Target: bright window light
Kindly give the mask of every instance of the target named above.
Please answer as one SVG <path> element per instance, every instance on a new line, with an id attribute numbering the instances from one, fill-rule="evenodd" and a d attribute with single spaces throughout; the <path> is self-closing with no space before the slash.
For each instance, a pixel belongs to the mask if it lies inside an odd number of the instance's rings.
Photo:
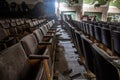
<path id="1" fill-rule="evenodd" d="M 62 11 L 66 10 L 65 5 L 64 1 L 63 3 L 62 1 L 60 4 L 60 11 Z"/>
<path id="2" fill-rule="evenodd" d="M 58 8 L 58 2 L 55 2 L 55 7 Z"/>

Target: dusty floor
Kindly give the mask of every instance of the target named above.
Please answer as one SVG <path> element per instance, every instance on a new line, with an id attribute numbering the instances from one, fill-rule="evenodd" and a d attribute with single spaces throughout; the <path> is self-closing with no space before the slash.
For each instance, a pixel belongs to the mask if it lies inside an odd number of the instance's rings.
<path id="1" fill-rule="evenodd" d="M 58 79 L 56 80 L 86 80 L 84 75 L 86 72 L 86 71 L 83 65 L 80 65 L 78 62 L 78 58 L 79 58 L 78 54 L 74 53 L 76 52 L 76 49 L 72 47 L 75 45 L 71 42 L 71 41 L 69 36 L 64 29 L 63 30 L 59 24 L 58 28 L 59 26 L 58 30 L 59 28 L 59 32 L 56 33 L 58 34 L 62 34 L 58 37 L 58 41 L 56 53 L 55 66 L 55 70 L 57 74 L 58 72 Z"/>

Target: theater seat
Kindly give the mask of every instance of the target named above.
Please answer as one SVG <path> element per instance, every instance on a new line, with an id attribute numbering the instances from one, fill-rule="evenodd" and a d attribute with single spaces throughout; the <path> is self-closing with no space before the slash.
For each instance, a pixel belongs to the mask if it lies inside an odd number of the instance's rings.
<path id="1" fill-rule="evenodd" d="M 33 31 L 33 33 L 35 36 L 38 42 L 39 43 L 43 41 L 44 43 L 44 41 L 47 42 L 52 42 L 52 38 L 51 40 L 52 36 L 44 36 L 41 31 L 40 29 L 35 29 L 37 30 Z"/>
<path id="2" fill-rule="evenodd" d="M 117 30 L 120 31 L 120 27 L 117 27 Z"/>
<path id="3" fill-rule="evenodd" d="M 57 22 L 56 24 L 55 20 L 50 21 L 48 23 L 50 28 L 52 29 L 56 29 L 57 27 Z"/>
<path id="4" fill-rule="evenodd" d="M 120 32 L 118 31 L 113 31 L 112 34 L 113 43 L 114 51 L 119 57 L 120 55 Z"/>
<path id="5" fill-rule="evenodd" d="M 45 37 L 47 35 L 55 36 L 55 32 L 48 31 L 50 30 L 47 28 L 47 25 L 44 25 L 40 27 L 40 29 Z"/>
<path id="6" fill-rule="evenodd" d="M 112 30 L 116 30 L 118 28 L 114 25 L 109 25 L 109 28 Z"/>
<path id="7" fill-rule="evenodd" d="M 94 26 L 95 32 L 94 30 L 95 35 L 95 39 L 99 42 L 103 41 L 102 40 L 101 35 L 101 27 L 97 26 Z"/>
<path id="8" fill-rule="evenodd" d="M 95 61 L 94 54 L 92 50 L 92 43 L 93 45 L 92 41 L 91 41 L 87 38 L 85 36 L 81 36 L 81 37 L 83 44 L 83 50 L 85 57 L 86 61 L 85 59 L 86 63 L 86 64 L 91 72 L 95 74 Z"/>
<path id="9" fill-rule="evenodd" d="M 55 50 L 55 45 L 53 41 L 52 36 L 43 36 L 42 32 L 38 29 L 34 31 L 33 32 L 34 36 L 35 36 L 38 43 L 51 43 L 50 47 L 51 45 L 50 50 L 52 54 Z"/>
<path id="10" fill-rule="evenodd" d="M 89 25 L 90 33 L 90 37 L 91 35 L 94 39 L 95 38 L 94 29 L 94 25 L 92 24 Z"/>
<path id="11" fill-rule="evenodd" d="M 22 43 L 24 49 L 25 49 L 25 51 L 27 53 L 27 56 L 30 56 L 31 54 L 43 55 L 44 52 L 46 48 L 46 46 L 45 45 L 43 46 L 42 45 L 39 45 L 39 43 L 37 41 L 35 37 L 33 34 L 30 34 L 21 39 L 21 41 L 20 41 Z M 41 47 L 42 46 L 42 47 Z M 40 47 L 41 47 L 41 48 Z"/>
<path id="12" fill-rule="evenodd" d="M 29 21 L 29 26 L 31 27 L 29 27 L 31 32 L 33 32 L 36 28 L 36 26 L 34 26 L 33 21 Z"/>
<path id="13" fill-rule="evenodd" d="M 50 51 L 50 47 L 48 46 L 51 46 L 51 43 L 38 43 L 34 35 L 32 34 L 30 34 L 21 39 L 21 41 L 20 41 L 28 57 L 31 58 L 32 55 L 48 55 L 49 57 L 49 58 L 46 62 L 45 60 L 45 64 L 48 64 L 46 65 L 50 64 L 49 65 L 47 70 L 50 70 L 51 70 L 51 71 L 50 71 L 48 71 L 49 75 L 47 76 L 51 76 L 52 74 L 53 73 L 50 74 L 50 72 L 52 72 L 52 71 L 52 67 L 50 66 L 52 66 L 51 61 L 52 63 Z M 37 62 L 31 61 L 33 64 Z"/>
<path id="14" fill-rule="evenodd" d="M 16 43 L 17 43 L 17 42 L 16 38 L 7 36 L 7 35 L 3 29 L 4 28 L 0 28 L 0 42 L 2 49 L 1 50 L 5 48 L 9 47 Z M 2 46 L 3 46 L 3 47 L 2 48 Z"/>
<path id="15" fill-rule="evenodd" d="M 102 24 L 102 27 L 105 28 L 109 28 L 109 25 L 107 24 Z"/>
<path id="16" fill-rule="evenodd" d="M 0 53 L 1 53 L 0 58 L 0 80 L 47 80 L 46 77 L 46 71 L 44 70 L 45 68 L 42 62 L 44 58 L 45 59 L 48 59 L 48 57 L 45 57 L 41 59 L 41 57 L 42 57 L 44 56 L 39 56 L 36 58 L 40 60 L 39 63 L 37 63 L 33 65 L 31 64 L 30 60 L 26 55 L 21 45 L 20 44 L 19 42 L 18 44 L 16 44 L 9 48 L 1 52 Z"/>
<path id="17" fill-rule="evenodd" d="M 110 49 L 112 49 L 111 42 L 111 36 L 110 29 L 106 28 L 102 28 L 101 30 L 102 42 L 104 45 Z"/>
<path id="18" fill-rule="evenodd" d="M 55 32 L 50 32 L 52 31 L 48 32 L 50 31 L 48 30 L 46 25 L 42 26 L 41 25 L 40 29 L 44 37 L 45 36 L 50 38 L 50 36 L 54 45 L 56 42 L 56 36 Z"/>
<path id="19" fill-rule="evenodd" d="M 95 66 L 96 76 L 96 80 L 119 80 L 119 72 L 117 67 L 113 64 L 112 65 L 112 60 L 107 54 L 107 53 L 102 50 L 94 44 L 93 46 L 92 44 L 94 54 L 95 56 L 95 64 L 96 68 Z"/>
<path id="20" fill-rule="evenodd" d="M 89 35 L 90 35 L 89 23 L 86 23 L 86 34 Z"/>

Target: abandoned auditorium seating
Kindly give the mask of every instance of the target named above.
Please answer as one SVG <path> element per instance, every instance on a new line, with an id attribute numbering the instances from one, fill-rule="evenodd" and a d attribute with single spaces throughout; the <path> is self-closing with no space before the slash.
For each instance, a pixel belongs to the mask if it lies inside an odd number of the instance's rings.
<path id="1" fill-rule="evenodd" d="M 16 19 L 1 19 L 0 22 L 0 80 L 52 80 L 54 71 L 54 60 L 56 41 L 55 32 L 56 34 L 56 26 L 54 20 L 48 21 L 47 23 L 46 19 L 33 19 L 20 18 Z M 44 28 L 43 32 L 40 29 L 40 27 L 44 27 Z M 44 31 L 45 33 L 44 35 L 43 33 Z"/>
<path id="2" fill-rule="evenodd" d="M 120 55 L 120 32 L 118 31 L 113 31 L 112 34 L 113 32 L 112 36 L 113 34 L 112 38 L 113 36 L 112 40 L 113 38 L 113 45 L 114 51 L 119 57 Z"/>
<path id="3" fill-rule="evenodd" d="M 110 29 L 106 28 L 102 28 L 101 30 L 102 42 L 102 43 L 110 49 L 112 49 L 111 44 L 111 34 Z"/>
<path id="4" fill-rule="evenodd" d="M 96 75 L 96 79 L 99 80 L 119 80 L 119 71 L 117 67 L 113 64 L 112 63 L 112 59 L 108 57 L 104 51 L 100 49 L 95 45 L 91 45 L 93 46 L 93 50 L 95 57 L 95 64 L 96 68 L 95 66 Z"/>
<path id="5" fill-rule="evenodd" d="M 35 29 L 37 30 L 33 31 L 33 33 L 35 36 L 39 44 L 41 41 L 48 41 L 49 43 L 50 38 L 45 39 L 45 37 L 42 33 L 40 29 Z"/>
<path id="6" fill-rule="evenodd" d="M 43 43 L 41 42 L 41 43 L 38 43 L 36 37 L 33 34 L 30 34 L 21 39 L 21 41 L 20 41 L 22 44 L 28 56 L 32 54 L 42 55 L 44 53 L 45 50 L 49 50 L 47 49 L 47 46 L 41 47 L 42 45 L 51 45 L 51 43 Z M 41 48 L 40 48 L 41 47 Z"/>
<path id="7" fill-rule="evenodd" d="M 66 28 L 65 28 L 71 37 L 73 44 L 74 42 L 75 48 L 79 48 L 78 47 L 76 40 L 77 40 L 75 32 L 75 27 L 72 27 L 70 24 L 66 23 L 65 26 L 66 24 Z M 67 26 L 68 26 L 68 27 L 67 28 Z"/>
<path id="8" fill-rule="evenodd" d="M 54 33 L 56 32 L 52 31 L 53 32 L 49 31 L 49 28 L 48 30 L 47 25 L 44 25 L 40 27 L 40 29 L 45 37 L 45 35 L 49 35 L 54 36 L 55 34 Z"/>
<path id="9" fill-rule="evenodd" d="M 31 58 L 29 58 L 27 57 L 25 52 L 20 43 L 18 43 L 12 46 L 7 49 L 3 50 L 5 51 L 0 52 L 1 53 L 0 58 L 0 79 L 3 80 L 48 80 L 47 78 L 47 74 L 46 74 L 47 72 L 45 70 L 45 66 L 43 62 L 45 60 L 49 58 L 47 55 L 34 56 Z M 30 60 L 34 60 L 35 59 L 39 59 L 39 62 L 33 65 L 31 64 Z"/>
<path id="10" fill-rule="evenodd" d="M 36 38 L 38 43 L 44 42 L 48 42 L 53 43 L 52 39 L 53 36 L 44 36 L 41 31 L 40 29 L 35 29 L 37 30 L 33 31 L 33 35 L 34 34 Z M 51 44 L 53 45 L 55 44 Z"/>
<path id="11" fill-rule="evenodd" d="M 101 35 L 101 27 L 97 26 L 94 26 L 95 30 L 94 34 L 95 32 L 95 39 L 99 42 L 103 41 L 102 40 Z"/>
<path id="12" fill-rule="evenodd" d="M 94 60 L 95 62 L 94 54 L 92 50 L 92 45 L 90 44 L 93 44 L 92 41 L 91 41 L 88 39 L 83 35 L 81 35 L 81 37 L 83 45 L 83 52 L 85 57 L 86 63 L 90 71 L 95 74 L 95 63 Z"/>
<path id="13" fill-rule="evenodd" d="M 118 80 L 120 79 L 119 70 L 120 65 L 119 65 L 120 47 L 120 38 L 119 23 L 99 22 L 95 22 L 85 21 L 81 22 L 77 21 L 69 21 L 65 22 L 68 28 L 67 29 L 69 30 L 67 30 L 70 34 L 73 39 L 74 37 L 75 43 L 73 44 L 77 44 L 76 48 L 80 57 L 81 60 L 80 61 L 79 59 L 80 63 L 84 64 L 85 67 L 88 73 L 89 73 L 90 70 L 96 77 L 96 80 Z M 79 28 L 76 28 L 77 27 Z"/>
<path id="14" fill-rule="evenodd" d="M 0 51 L 8 47 L 12 46 L 12 45 L 17 43 L 17 39 L 13 37 L 8 36 L 4 30 L 2 30 L 4 29 L 0 27 Z"/>
<path id="15" fill-rule="evenodd" d="M 50 73 L 51 77 L 53 74 L 52 70 L 53 72 L 54 60 L 55 48 L 56 44 L 55 41 L 56 43 L 55 37 L 55 33 L 54 32 L 50 32 L 50 33 L 54 33 L 54 35 L 50 34 L 48 34 L 49 32 L 49 30 L 44 30 L 46 26 L 41 26 L 40 28 L 44 27 L 43 30 L 44 34 L 45 33 L 44 35 L 40 29 L 38 29 L 34 30 L 33 33 L 34 34 L 30 34 L 26 36 L 22 39 L 21 39 L 20 43 L 21 42 L 26 52 L 28 52 L 28 57 L 30 54 L 34 54 L 41 55 L 45 52 L 49 52 L 46 54 L 50 56 L 48 63 L 49 62 Z"/>
<path id="16" fill-rule="evenodd" d="M 85 56 L 83 50 L 83 45 L 82 41 L 81 34 L 77 32 L 75 32 L 77 40 L 76 43 L 77 41 L 79 55 L 81 56 Z"/>
<path id="17" fill-rule="evenodd" d="M 53 41 L 52 37 L 54 36 L 44 36 L 41 31 L 40 29 L 35 29 L 37 30 L 33 31 L 33 33 L 36 38 L 36 39 L 39 44 L 41 43 L 44 44 L 42 43 L 47 44 L 52 44 L 48 46 L 52 47 L 50 49 L 50 50 L 51 55 L 52 59 L 55 52 L 56 45 L 55 41 Z"/>
<path id="18" fill-rule="evenodd" d="M 94 25 L 93 24 L 89 24 L 90 34 L 91 37 L 94 38 L 95 38 L 94 27 Z"/>
<path id="19" fill-rule="evenodd" d="M 55 42 L 56 37 L 55 32 L 56 34 L 56 31 L 48 29 L 47 30 L 47 25 L 44 25 L 39 28 L 41 31 L 44 37 L 45 35 L 47 39 L 47 37 L 51 39 L 52 39 L 53 44 L 57 42 Z"/>
<path id="20" fill-rule="evenodd" d="M 21 32 L 22 34 L 22 29 L 21 31 L 19 30 L 20 28 L 18 30 L 18 28 L 15 22 L 8 22 L 10 23 L 5 22 L 0 24 L 2 24 L 2 27 L 7 34 L 8 35 L 14 37 L 16 37 L 18 41 L 20 41 L 18 40 L 22 37 Z"/>
<path id="21" fill-rule="evenodd" d="M 53 53 L 51 53 L 50 49 L 51 51 L 50 45 L 51 47 L 51 43 L 46 42 L 48 43 L 43 42 L 45 43 L 40 42 L 42 43 L 38 43 L 34 35 L 32 34 L 30 34 L 26 36 L 22 39 L 21 39 L 20 43 L 21 42 L 24 49 L 28 57 L 31 57 L 31 55 L 49 55 L 50 56 L 48 60 L 49 61 L 44 62 L 48 64 L 49 64 L 49 70 L 48 68 L 49 72 L 48 70 L 49 76 L 48 74 L 49 77 L 53 75 L 52 70 L 53 72 L 53 63 L 52 65 L 53 61 L 53 55 L 52 57 Z M 34 64 L 34 61 L 33 62 Z"/>

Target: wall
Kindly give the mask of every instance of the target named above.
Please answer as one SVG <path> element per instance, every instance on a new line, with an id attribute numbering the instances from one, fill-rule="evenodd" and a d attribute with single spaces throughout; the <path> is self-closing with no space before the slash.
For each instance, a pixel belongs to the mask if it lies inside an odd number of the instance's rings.
<path id="1" fill-rule="evenodd" d="M 5 17 L 3 18 L 8 17 L 16 18 L 19 17 L 26 17 L 31 18 L 36 17 L 49 16 L 53 16 L 55 13 L 55 8 L 54 4 L 55 0 L 4 0 L 0 1 L 0 11 L 1 9 L 0 13 L 0 17 Z"/>
<path id="2" fill-rule="evenodd" d="M 116 14 L 120 13 L 120 8 L 119 10 L 120 6 L 120 4 L 119 0 L 115 0 L 117 1 L 113 0 L 116 2 L 110 1 L 110 4 L 109 2 L 105 5 L 101 7 L 97 8 L 93 8 L 95 7 L 93 5 L 89 5 L 90 1 L 91 0 L 84 0 L 84 4 L 85 3 L 83 7 L 83 13 L 86 12 L 102 12 L 102 21 L 107 21 L 108 13 L 114 13 Z M 119 8 L 117 8 L 118 6 Z M 109 7 L 109 5 L 110 5 L 110 6 Z"/>
<path id="3" fill-rule="evenodd" d="M 80 18 L 82 15 L 82 6 L 83 0 L 79 0 L 79 3 L 75 4 L 71 6 L 65 3 L 64 1 L 60 3 L 59 10 L 60 10 L 60 14 L 65 11 L 68 11 L 66 12 L 71 11 L 75 11 L 76 13 L 76 20 L 80 20 Z"/>
<path id="4" fill-rule="evenodd" d="M 43 2 L 43 0 L 5 0 L 10 4 L 12 2 L 16 2 L 17 4 L 21 4 L 23 1 L 26 2 L 26 3 L 29 7 L 30 8 L 32 9 L 36 3 L 41 2 Z"/>
<path id="5" fill-rule="evenodd" d="M 120 9 L 118 9 L 118 8 L 114 6 L 110 6 L 108 10 L 108 13 L 120 13 Z"/>
<path id="6" fill-rule="evenodd" d="M 101 12 L 102 13 L 102 19 L 101 19 L 102 21 L 107 21 L 107 11 L 108 11 L 108 7 L 104 6 L 102 7 L 95 8 L 94 6 L 90 6 L 90 5 L 83 6 L 83 14 L 84 12 Z M 83 15 L 84 15 L 84 14 Z"/>

